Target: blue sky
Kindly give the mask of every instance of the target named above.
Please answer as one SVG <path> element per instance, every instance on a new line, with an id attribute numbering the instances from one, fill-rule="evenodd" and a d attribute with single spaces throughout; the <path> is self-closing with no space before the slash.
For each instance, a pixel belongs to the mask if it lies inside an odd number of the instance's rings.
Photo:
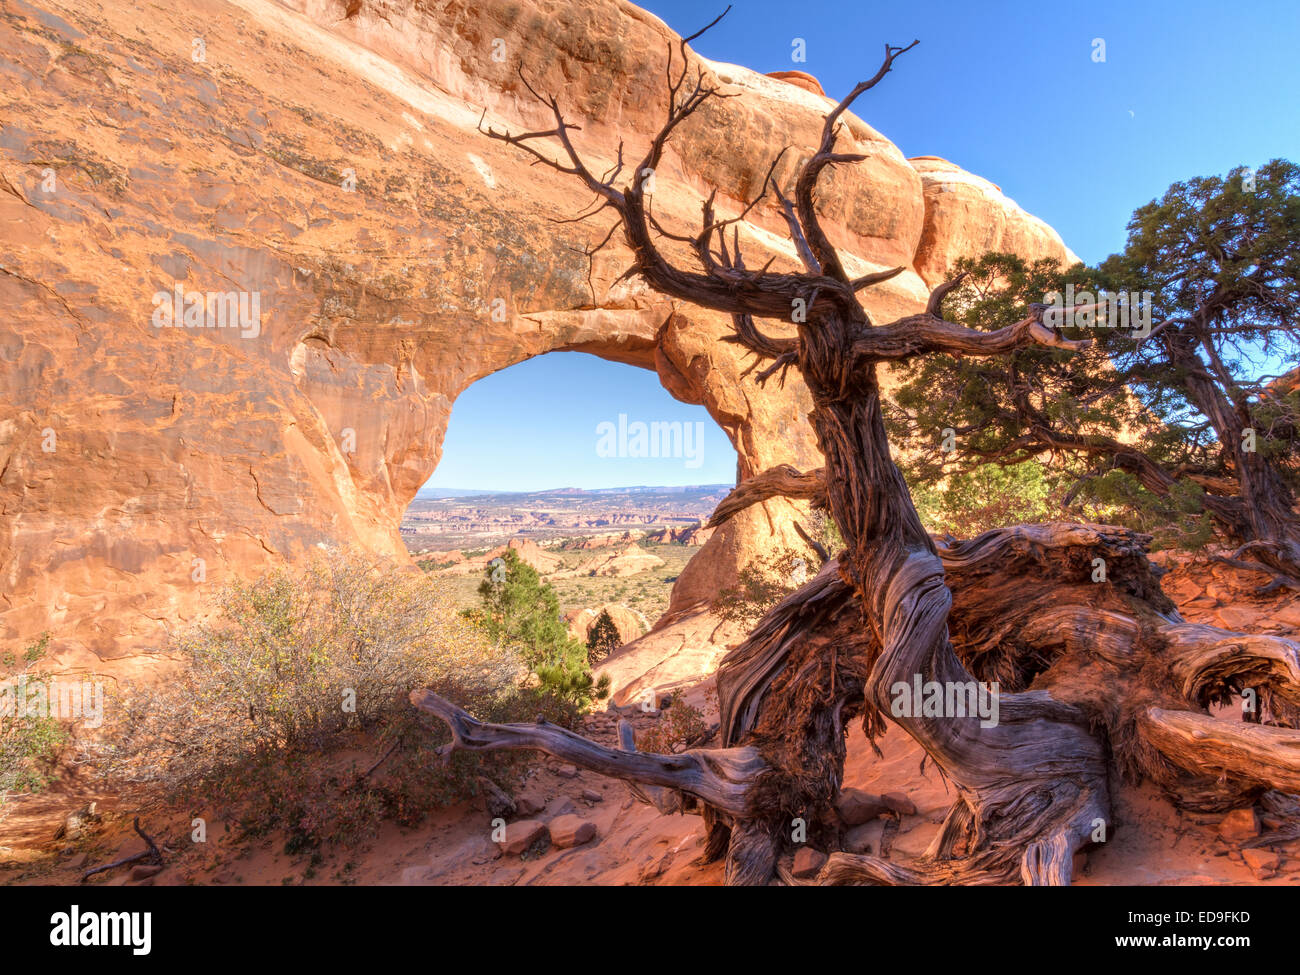
<path id="1" fill-rule="evenodd" d="M 1101 2 L 907 3 L 738 0 L 725 19 L 693 45 L 702 55 L 764 72 L 795 69 L 811 72 L 834 98 L 877 70 L 884 45 L 921 41 L 881 84 L 858 100 L 854 111 L 910 155 L 938 155 L 994 182 L 1023 207 L 1047 221 L 1084 260 L 1095 263 L 1123 246 L 1127 220 L 1135 208 L 1161 194 L 1172 182 L 1280 157 L 1300 160 L 1300 2 Z M 575 354 L 551 354 L 482 380 L 462 395 L 455 405 L 441 464 L 429 484 L 502 490 L 728 482 L 735 478 L 735 453 L 703 409 L 674 402 L 650 372 Z M 597 457 L 595 425 L 622 412 L 635 421 L 704 421 L 707 432 L 702 467 L 687 470 L 683 460 Z M 691 0 L 643 0 L 642 4 L 680 34 L 691 34 L 727 6 Z M 807 62 L 791 62 L 794 38 L 805 40 Z M 1096 38 L 1105 41 L 1105 62 L 1093 61 Z"/>
<path id="2" fill-rule="evenodd" d="M 443 458 L 427 487 L 477 488 L 496 491 L 527 491 L 566 487 L 596 488 L 641 485 L 670 486 L 735 483 L 737 457 L 727 437 L 702 407 L 679 403 L 664 390 L 654 372 L 604 360 L 582 353 L 557 352 L 531 359 L 477 381 L 455 402 L 443 450 Z M 691 423 L 690 453 L 683 435 L 680 456 L 661 458 L 627 456 L 635 451 L 633 423 Z M 602 422 L 614 425 L 613 456 L 603 456 L 597 428 Z M 617 433 L 620 413 L 625 415 L 629 434 L 622 451 Z M 693 439 L 702 430 L 703 441 Z"/>

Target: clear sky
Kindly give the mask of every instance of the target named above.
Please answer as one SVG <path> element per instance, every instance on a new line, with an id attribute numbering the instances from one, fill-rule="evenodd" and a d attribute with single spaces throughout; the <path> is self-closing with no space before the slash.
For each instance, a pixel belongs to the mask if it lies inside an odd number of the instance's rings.
<path id="1" fill-rule="evenodd" d="M 725 434 L 701 407 L 681 403 L 669 396 L 653 371 L 606 361 L 587 354 L 557 352 L 531 359 L 480 380 L 463 392 L 454 405 L 440 464 L 427 486 L 508 491 L 527 491 L 569 487 L 595 488 L 642 485 L 671 486 L 735 483 L 736 454 Z M 637 457 L 636 423 L 646 424 L 645 454 L 650 450 L 648 431 L 650 423 L 682 423 L 680 441 L 669 439 L 666 457 Z M 625 416 L 626 438 L 619 435 L 620 413 Z M 687 423 L 692 431 L 689 444 L 685 438 Z"/>
<path id="2" fill-rule="evenodd" d="M 1300 161 L 1300 0 L 1228 3 L 1197 0 L 1059 2 L 923 2 L 737 0 L 726 18 L 692 46 L 702 55 L 765 72 L 796 69 L 816 75 L 829 96 L 840 97 L 879 67 L 884 44 L 922 43 L 897 62 L 891 75 L 855 104 L 855 112 L 910 155 L 939 155 L 1001 186 L 1006 194 L 1057 229 L 1071 248 L 1090 264 L 1123 247 L 1128 216 L 1176 181 L 1281 157 Z M 730 482 L 735 474 L 735 453 L 703 409 L 672 401 L 651 372 L 575 354 L 551 354 L 475 383 L 455 404 L 441 464 L 430 485 L 504 490 Z M 645 459 L 597 456 L 596 425 L 622 412 L 632 421 L 703 421 L 707 432 L 702 467 L 685 468 L 685 458 Z M 727 6 L 691 0 L 642 0 L 642 4 L 680 34 L 691 34 Z M 806 63 L 791 61 L 796 37 L 805 41 Z M 1098 39 L 1104 42 L 1105 61 L 1094 60 Z"/>

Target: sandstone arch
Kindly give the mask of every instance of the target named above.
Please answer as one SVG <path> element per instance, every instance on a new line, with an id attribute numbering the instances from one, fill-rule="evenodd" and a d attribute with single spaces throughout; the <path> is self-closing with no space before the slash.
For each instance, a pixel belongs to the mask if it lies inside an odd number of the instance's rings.
<path id="1" fill-rule="evenodd" d="M 244 0 L 214 9 L 185 1 L 145 13 L 66 0 L 52 14 L 17 1 L 0 37 L 11 75 L 0 154 L 0 456 L 0 639 L 8 648 L 50 630 L 59 664 L 93 668 L 155 648 L 199 609 L 210 587 L 320 544 L 353 543 L 378 552 L 399 552 L 398 518 L 433 466 L 450 401 L 475 378 L 532 354 L 572 348 L 655 369 L 673 395 L 700 398 L 735 441 L 745 475 L 787 463 L 803 471 L 819 466 L 801 380 L 752 400 L 741 351 L 716 341 L 730 327 L 724 316 L 673 305 L 617 277 L 623 267 L 612 253 L 590 267 L 581 250 L 596 242 L 585 225 L 551 223 L 580 211 L 585 195 L 474 132 L 480 116 L 517 127 L 538 117 L 515 72 L 521 65 L 585 124 L 579 143 L 600 161 L 620 139 L 643 142 L 655 129 L 663 49 L 676 36 L 655 18 L 624 2 L 591 8 L 564 0 L 477 3 L 473 13 L 397 0 Z M 932 243 L 973 239 L 969 228 L 993 220 L 1017 228 L 1025 256 L 1070 256 L 1056 235 L 977 180 L 960 208 L 934 205 L 930 175 L 859 118 L 847 117 L 851 136 L 870 160 L 829 176 L 823 225 L 856 274 L 904 265 L 904 273 L 872 291 L 871 310 L 885 319 L 922 308 L 932 274 L 962 249 Z M 734 66 L 699 62 L 735 95 L 679 133 L 659 175 L 657 209 L 690 223 L 707 193 L 734 210 L 761 180 L 773 145 L 812 145 L 830 102 L 809 89 Z M 789 502 L 774 500 L 735 519 L 680 580 L 673 611 L 697 605 L 752 547 L 788 530 Z M 263 297 L 257 337 L 226 329 L 154 329 L 151 296 L 176 284 L 201 292 L 254 291 Z M 747 221 L 751 255 L 789 252 L 779 212 L 761 212 Z M 191 60 L 192 23 L 206 23 L 207 61 Z M 504 298 L 508 320 L 492 323 L 489 303 Z M 341 430 L 356 431 L 356 453 L 341 453 Z M 491 60 L 494 39 L 504 40 L 507 60 Z M 44 170 L 56 172 L 57 190 L 42 189 Z"/>

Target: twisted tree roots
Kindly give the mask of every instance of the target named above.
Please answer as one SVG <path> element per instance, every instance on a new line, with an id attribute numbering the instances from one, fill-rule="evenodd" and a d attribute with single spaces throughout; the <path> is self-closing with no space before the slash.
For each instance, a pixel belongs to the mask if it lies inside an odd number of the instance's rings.
<path id="1" fill-rule="evenodd" d="M 720 745 L 668 756 L 636 753 L 625 725 L 622 750 L 605 748 L 553 725 L 485 725 L 427 690 L 412 693 L 412 702 L 449 723 L 453 749 L 531 748 L 632 783 L 638 796 L 665 812 L 698 811 L 709 826 L 708 857 L 726 856 L 728 883 L 912 884 L 985 883 L 1068 884 L 1074 852 L 1110 838 L 1110 787 L 1116 776 L 1156 782 L 1175 804 L 1199 810 L 1223 810 L 1250 803 L 1271 791 L 1300 794 L 1300 731 L 1293 730 L 1300 700 L 1300 645 L 1285 639 L 1234 633 L 1184 622 L 1161 591 L 1140 534 L 1104 526 L 1052 524 L 998 530 L 906 558 L 882 595 L 884 627 L 879 638 L 836 560 L 770 612 L 719 667 Z M 956 787 L 957 799 L 930 848 L 913 863 L 834 851 L 814 881 L 796 881 L 780 858 L 792 849 L 792 823 L 803 821 L 808 843 L 837 851 L 843 832 L 833 807 L 841 787 L 847 722 L 860 718 L 872 740 L 893 720 L 922 746 Z M 1242 697 L 1256 706 L 1250 722 L 1210 716 L 1209 707 Z M 930 692 L 908 704 L 917 686 Z"/>

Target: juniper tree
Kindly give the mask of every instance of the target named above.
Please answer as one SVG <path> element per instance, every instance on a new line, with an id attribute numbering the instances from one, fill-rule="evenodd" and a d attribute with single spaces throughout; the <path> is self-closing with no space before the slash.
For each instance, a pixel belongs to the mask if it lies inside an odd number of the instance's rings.
<path id="1" fill-rule="evenodd" d="M 660 165 L 670 135 L 710 99 L 728 97 L 706 64 L 689 56 L 686 39 L 669 48 L 665 121 L 625 180 L 624 146 L 599 177 L 574 146 L 558 99 L 524 83 L 555 123 L 523 134 L 483 130 L 593 191 L 592 215 L 609 211 L 633 256 L 630 271 L 664 295 L 731 315 L 731 340 L 755 357 L 758 385 L 797 370 L 812 399 L 809 417 L 826 462 L 816 471 L 777 467 L 740 483 L 714 513 L 714 523 L 768 497 L 799 497 L 830 513 L 844 546 L 810 581 L 778 603 L 722 662 L 717 674 L 720 720 L 715 743 L 669 755 L 636 752 L 630 725 L 620 726 L 620 748 L 611 748 L 547 725 L 484 723 L 428 690 L 412 692 L 412 702 L 448 723 L 454 749 L 532 748 L 628 782 L 634 793 L 663 812 L 698 811 L 708 828 L 704 859 L 725 858 L 728 884 L 805 883 L 791 874 L 789 854 L 802 839 L 833 851 L 815 883 L 1070 882 L 1073 852 L 1110 838 L 1112 778 L 1119 773 L 1151 780 L 1182 806 L 1225 809 L 1266 801 L 1276 817 L 1300 818 L 1300 759 L 1300 645 L 1280 638 L 1236 634 L 1183 623 L 1144 556 L 1147 538 L 1127 529 L 1062 523 L 994 530 L 967 542 L 936 541 L 927 535 L 889 450 L 878 368 L 925 356 L 1004 357 L 1030 346 L 1077 354 L 1090 347 L 1051 328 L 1041 307 L 991 331 L 946 319 L 940 311 L 960 279 L 937 286 L 921 311 L 887 323 L 875 323 L 857 296 L 903 268 L 852 278 L 821 224 L 816 187 L 824 170 L 866 158 L 838 148 L 845 111 L 886 76 L 908 47 L 887 46 L 881 67 L 827 113 L 819 144 L 797 165 L 790 197 L 774 177 L 779 155 L 734 216 L 720 216 L 712 195 L 702 204 L 701 229 L 692 235 L 665 226 L 650 211 L 644 173 Z M 844 769 L 846 725 L 858 719 L 873 740 L 890 721 L 912 737 L 944 775 L 956 798 L 931 848 L 913 862 L 842 852 L 843 831 L 834 811 Z M 976 715 L 894 709 L 896 685 L 968 687 L 975 681 L 1000 686 L 999 721 L 990 727 Z M 763 200 L 776 202 L 801 267 L 746 267 L 738 225 Z M 1261 724 L 1216 721 L 1207 709 L 1248 687 L 1261 710 Z"/>
<path id="2" fill-rule="evenodd" d="M 1202 512 L 1224 538 L 1239 546 L 1229 561 L 1269 573 L 1278 585 L 1300 586 L 1300 520 L 1295 509 L 1300 469 L 1300 167 L 1277 159 L 1257 170 L 1180 182 L 1132 215 L 1125 250 L 1095 267 L 1062 268 L 1052 261 L 1026 262 L 1012 255 L 995 254 L 962 263 L 966 278 L 944 305 L 950 318 L 977 328 L 1012 322 L 1051 299 L 1068 314 L 1065 293 L 1087 302 L 1110 295 L 1147 296 L 1065 325 L 1067 334 L 1093 336 L 1092 347 L 1075 353 L 1027 346 L 995 359 L 939 355 L 913 361 L 896 396 L 891 431 L 916 447 L 913 478 L 926 481 L 953 467 L 993 462 L 1008 465 L 1045 457 L 1076 480 L 1067 497 L 1081 493 L 1153 507 L 1161 518 L 1190 522 Z M 1189 543 L 1207 540 L 1192 528 Z"/>

